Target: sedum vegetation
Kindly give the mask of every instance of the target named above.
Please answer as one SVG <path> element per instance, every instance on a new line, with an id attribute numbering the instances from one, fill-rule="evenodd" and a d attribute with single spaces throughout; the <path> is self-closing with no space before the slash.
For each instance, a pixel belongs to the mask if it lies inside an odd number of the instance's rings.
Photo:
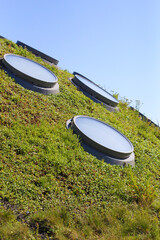
<path id="1" fill-rule="evenodd" d="M 84 95 L 74 87 L 68 79 L 73 76 L 68 71 L 59 69 L 44 62 L 39 58 L 8 40 L 0 39 L 0 58 L 6 53 L 18 54 L 29 58 L 47 67 L 57 75 L 60 87 L 60 94 L 47 96 L 25 89 L 19 85 L 0 67 L 0 197 L 0 239 L 28 239 L 37 240 L 42 239 L 69 240 L 98 239 L 126 240 L 160 239 L 160 135 L 160 129 L 140 119 L 138 112 L 131 110 L 125 100 L 119 103 L 119 112 L 111 113 L 103 105 L 95 103 Z M 70 130 L 66 130 L 66 121 L 76 115 L 87 115 L 101 120 L 116 128 L 128 137 L 134 146 L 136 163 L 134 168 L 128 166 L 123 168 L 119 166 L 111 165 L 97 159 L 83 150 L 80 143 L 81 139 Z"/>

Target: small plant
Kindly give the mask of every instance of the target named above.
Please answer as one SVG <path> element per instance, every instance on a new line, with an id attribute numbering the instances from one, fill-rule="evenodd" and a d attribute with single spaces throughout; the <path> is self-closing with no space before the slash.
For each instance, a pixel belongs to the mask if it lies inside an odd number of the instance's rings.
<path id="1" fill-rule="evenodd" d="M 144 104 L 139 101 L 141 100 L 135 100 L 135 108 L 139 113 L 139 111 L 142 106 Z"/>
<path id="2" fill-rule="evenodd" d="M 142 206 L 147 206 L 151 205 L 156 196 L 156 194 L 154 186 L 153 187 L 151 179 L 149 175 L 142 179 L 139 178 L 132 174 L 134 173 L 130 172 L 131 183 L 130 184 L 130 193 L 131 199 L 135 201 Z"/>

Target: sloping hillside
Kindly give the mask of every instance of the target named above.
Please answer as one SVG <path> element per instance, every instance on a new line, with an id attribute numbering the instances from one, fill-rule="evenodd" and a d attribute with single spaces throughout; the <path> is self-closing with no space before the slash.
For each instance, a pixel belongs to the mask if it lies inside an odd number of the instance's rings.
<path id="1" fill-rule="evenodd" d="M 160 130 L 146 122 L 141 120 L 137 112 L 130 109 L 125 100 L 119 103 L 119 112 L 111 113 L 104 106 L 95 103 L 76 89 L 68 79 L 73 76 L 68 72 L 52 67 L 26 50 L 8 40 L 0 39 L 0 58 L 6 53 L 15 53 L 32 59 L 45 66 L 57 75 L 60 87 L 60 94 L 47 96 L 25 89 L 19 85 L 0 67 L 0 172 L 0 239 L 93 239 L 160 239 Z M 129 138 L 135 148 L 135 167 L 123 167 L 106 164 L 84 151 L 80 144 L 80 139 L 70 130 L 66 130 L 66 121 L 76 115 L 87 115 L 102 120 L 119 130 Z"/>

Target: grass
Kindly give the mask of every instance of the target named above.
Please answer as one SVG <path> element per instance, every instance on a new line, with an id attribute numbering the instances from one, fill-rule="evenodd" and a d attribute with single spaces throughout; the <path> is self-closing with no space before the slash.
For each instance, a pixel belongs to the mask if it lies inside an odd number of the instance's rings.
<path id="1" fill-rule="evenodd" d="M 160 239 L 160 188 L 159 184 L 160 174 L 160 129 L 140 119 L 137 111 L 131 110 L 125 100 L 120 102 L 119 107 L 120 111 L 112 114 L 100 104 L 95 103 L 76 89 L 67 78 L 73 77 L 68 71 L 59 69 L 44 62 L 27 51 L 8 40 L 0 39 L 0 58 L 6 53 L 13 53 L 28 57 L 47 67 L 57 75 L 60 87 L 60 94 L 47 96 L 25 89 L 19 85 L 0 67 L 0 186 L 0 239 L 78 239 Z M 101 161 L 84 151 L 80 144 L 81 140 L 70 130 L 66 130 L 66 121 L 76 115 L 87 115 L 104 121 L 117 129 L 127 136 L 133 144 L 135 151 L 136 163 L 134 168 L 129 167 L 112 166 Z"/>

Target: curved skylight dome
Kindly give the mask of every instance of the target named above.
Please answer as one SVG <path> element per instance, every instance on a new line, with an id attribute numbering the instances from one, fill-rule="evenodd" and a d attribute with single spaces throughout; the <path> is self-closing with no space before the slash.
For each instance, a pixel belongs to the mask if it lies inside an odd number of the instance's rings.
<path id="1" fill-rule="evenodd" d="M 55 74 L 48 69 L 41 65 L 36 62 L 24 57 L 18 55 L 12 54 L 5 54 L 3 60 L 2 60 L 5 67 L 11 71 L 15 76 L 17 76 L 24 81 L 24 80 L 31 84 L 35 86 L 34 90 L 36 91 L 35 88 L 41 92 L 45 94 L 51 94 L 49 93 L 56 92 L 56 94 L 59 90 L 59 86 L 57 82 L 58 80 Z M 45 90 L 45 92 L 43 92 L 43 87 Z M 47 89 L 49 89 L 49 92 L 47 93 Z"/>
<path id="2" fill-rule="evenodd" d="M 42 87 L 52 87 L 57 81 L 57 77 L 49 70 L 43 66 L 29 59 L 18 55 L 10 54 L 5 54 L 3 63 L 4 63 L 6 67 L 8 67 L 11 71 L 24 79 Z"/>
<path id="3" fill-rule="evenodd" d="M 117 99 L 115 98 L 109 93 L 87 78 L 80 74 L 76 72 L 73 73 L 75 77 L 72 80 L 73 82 L 83 90 L 88 93 L 92 96 L 106 104 L 112 106 L 112 107 L 116 107 L 118 104 L 119 103 Z"/>
<path id="4" fill-rule="evenodd" d="M 134 152 L 133 154 L 134 149 L 132 144 L 124 135 L 114 128 L 104 122 L 101 121 L 87 116 L 76 116 L 69 121 L 71 122 L 68 122 L 68 126 L 70 125 L 74 132 L 80 136 L 83 142 L 83 144 L 87 150 L 89 149 L 91 153 L 97 157 L 98 158 L 103 159 L 112 164 L 124 165 L 125 163 L 129 164 L 134 165 Z"/>

